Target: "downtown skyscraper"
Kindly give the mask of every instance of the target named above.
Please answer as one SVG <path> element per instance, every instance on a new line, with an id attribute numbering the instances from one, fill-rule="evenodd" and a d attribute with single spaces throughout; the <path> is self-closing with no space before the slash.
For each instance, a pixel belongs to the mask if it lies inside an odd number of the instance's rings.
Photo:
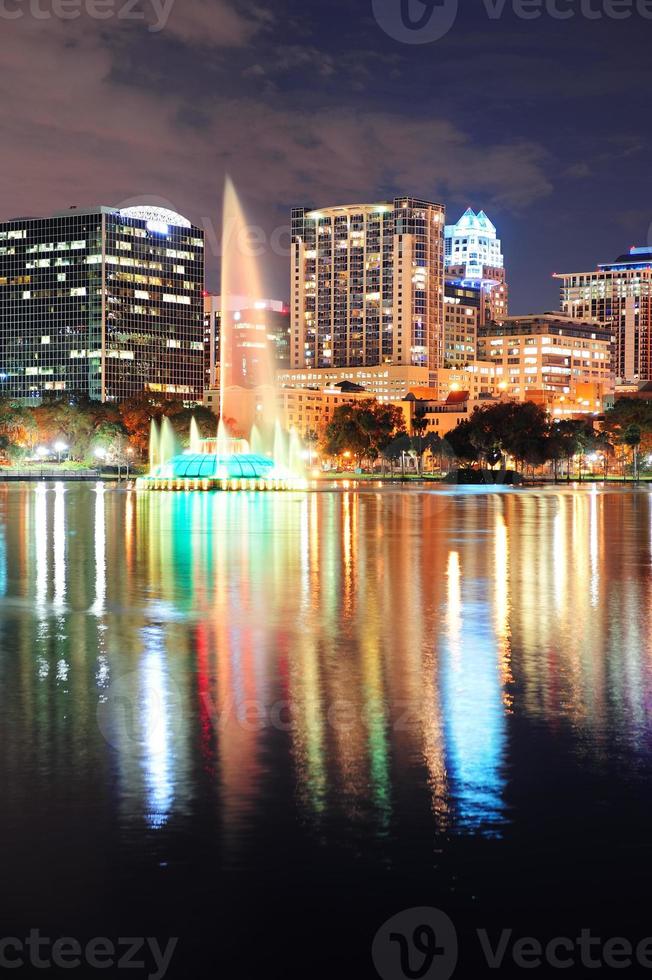
<path id="1" fill-rule="evenodd" d="M 49 218 L 19 218 L 0 225 L 0 397 L 36 402 L 51 394 L 73 393 L 101 401 L 118 401 L 147 391 L 187 401 L 201 400 L 204 384 L 204 332 L 203 323 L 204 233 L 183 217 L 166 209 L 141 206 L 119 209 L 102 206 L 86 210 L 73 209 Z"/>
<path id="2" fill-rule="evenodd" d="M 296 207 L 292 213 L 291 296 L 291 368 L 323 369 L 385 365 L 421 367 L 434 373 L 442 364 L 444 276 L 444 242 L 445 208 L 439 204 L 406 197 L 383 203 L 348 205 L 311 210 Z"/>
<path id="3" fill-rule="evenodd" d="M 445 226 L 445 258 L 446 280 L 451 286 L 476 290 L 478 294 L 478 327 L 491 322 L 502 322 L 508 315 L 508 303 L 509 293 L 501 241 L 497 236 L 497 229 L 483 210 L 476 213 L 469 207 L 456 224 Z"/>
<path id="4" fill-rule="evenodd" d="M 652 246 L 632 248 L 614 262 L 600 265 L 593 271 L 554 275 L 561 283 L 561 308 L 567 315 L 577 318 L 588 319 L 609 325 L 614 338 L 614 368 L 617 382 L 652 381 Z"/>

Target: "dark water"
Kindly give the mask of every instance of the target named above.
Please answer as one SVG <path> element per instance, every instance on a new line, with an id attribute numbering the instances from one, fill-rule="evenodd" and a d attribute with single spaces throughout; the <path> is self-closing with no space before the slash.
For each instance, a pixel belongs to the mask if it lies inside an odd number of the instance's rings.
<path id="1" fill-rule="evenodd" d="M 479 927 L 537 937 L 576 936 L 580 928 L 635 941 L 652 933 L 652 911 L 646 898 L 652 866 L 652 495 L 646 491 L 570 489 L 489 493 L 373 490 L 279 495 L 139 495 L 110 487 L 0 486 L 0 933 L 17 937 L 36 927 L 49 936 L 180 937 L 168 977 L 378 977 L 371 956 L 372 937 L 387 918 L 409 907 L 434 906 L 449 914 L 460 936 L 460 976 L 487 976 L 473 931 Z M 65 975 L 124 975 L 87 969 Z"/>

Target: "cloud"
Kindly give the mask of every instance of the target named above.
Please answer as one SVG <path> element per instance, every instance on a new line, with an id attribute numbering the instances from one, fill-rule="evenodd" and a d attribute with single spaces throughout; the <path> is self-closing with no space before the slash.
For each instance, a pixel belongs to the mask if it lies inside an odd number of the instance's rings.
<path id="1" fill-rule="evenodd" d="M 268 232 L 288 222 L 291 205 L 322 205 L 389 198 L 407 192 L 449 204 L 476 202 L 478 206 L 523 210 L 551 193 L 550 163 L 543 149 L 533 141 L 479 141 L 440 113 L 377 110 L 378 99 L 364 101 L 369 108 L 351 108 L 336 91 L 329 105 L 320 88 L 299 102 L 294 88 L 268 96 L 249 91 L 268 80 L 264 73 L 298 58 L 295 52 L 258 50 L 247 79 L 241 78 L 250 49 L 235 46 L 246 36 L 234 28 L 219 35 L 234 45 L 217 71 L 214 59 L 197 58 L 194 32 L 200 20 L 186 20 L 187 42 L 179 43 L 181 36 L 148 35 L 145 26 L 52 22 L 46 25 L 26 20 L 4 28 L 10 35 L 0 52 L 1 124 L 0 164 L 4 179 L 0 199 L 0 218 L 51 213 L 71 205 L 120 204 L 140 197 L 164 203 L 208 228 L 214 239 L 219 233 L 221 195 L 224 173 L 231 172 L 245 198 L 249 217 Z M 264 261 L 267 283 L 287 283 L 288 259 L 272 253 Z M 218 260 L 210 255 L 210 283 L 216 285 Z M 173 72 L 167 71 L 170 58 L 177 58 Z"/>
<path id="2" fill-rule="evenodd" d="M 592 175 L 592 170 L 588 163 L 583 161 L 580 161 L 570 166 L 565 172 L 566 176 L 582 179 Z"/>
<path id="3" fill-rule="evenodd" d="M 218 195 L 224 170 L 231 167 L 241 183 L 251 186 L 254 200 L 327 203 L 337 199 L 364 200 L 384 194 L 412 192 L 432 196 L 473 197 L 520 209 L 551 193 L 544 151 L 533 142 L 479 144 L 445 118 L 411 117 L 406 113 L 367 111 L 321 105 L 299 108 L 291 98 L 257 99 L 240 96 L 227 99 L 218 92 L 200 104 L 165 78 L 138 85 L 116 67 L 128 61 L 133 36 L 124 28 L 109 39 L 93 24 L 49 22 L 46 31 L 36 22 L 21 21 L 0 54 L 0 82 L 4 95 L 0 108 L 0 123 L 4 136 L 0 151 L 6 187 L 12 187 L 12 210 L 27 211 L 97 201 L 148 191 L 170 197 L 181 196 L 191 208 L 201 208 L 202 195 Z M 191 32 L 201 21 L 189 19 L 185 29 Z M 258 76 L 265 69 L 262 63 L 250 69 Z M 198 113 L 202 125 L 191 124 Z M 286 48 L 278 57 L 289 60 Z"/>
<path id="4" fill-rule="evenodd" d="M 250 43 L 254 37 L 272 18 L 270 12 L 258 7 L 254 7 L 237 9 L 225 0 L 175 0 L 170 16 L 165 29 L 166 36 L 171 36 L 187 44 L 198 46 L 233 47 L 243 47 Z"/>
<path id="5" fill-rule="evenodd" d="M 479 198 L 489 204 L 522 209 L 551 193 L 552 186 L 546 172 L 546 153 L 535 144 L 523 141 L 508 144 L 480 145 L 445 119 L 409 119 L 402 115 L 332 109 L 292 112 L 241 101 L 215 106 L 216 129 L 231 133 L 229 156 L 238 161 L 238 172 L 243 180 L 249 180 L 266 196 L 273 193 L 278 200 L 312 203 L 317 205 L 369 199 L 390 193 L 413 193 L 432 197 Z M 256 133 L 254 147 L 250 135 Z"/>

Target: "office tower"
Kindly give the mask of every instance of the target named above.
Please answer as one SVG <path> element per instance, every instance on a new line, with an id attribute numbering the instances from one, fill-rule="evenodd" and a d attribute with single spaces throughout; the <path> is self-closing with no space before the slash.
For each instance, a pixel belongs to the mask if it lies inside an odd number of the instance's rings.
<path id="1" fill-rule="evenodd" d="M 580 273 L 556 274 L 555 278 L 561 281 L 561 309 L 567 314 L 577 318 L 595 320 L 609 324 L 615 340 L 614 369 L 618 383 L 652 380 L 652 247 L 635 247 L 612 263 L 599 265 L 596 271 Z"/>
<path id="2" fill-rule="evenodd" d="M 480 328 L 478 334 L 478 359 L 495 365 L 498 388 L 508 395 L 522 401 L 533 401 L 545 404 L 570 402 L 583 404 L 595 412 L 602 410 L 605 395 L 613 393 L 614 383 L 612 360 L 612 334 L 609 326 L 555 313 L 508 318 L 503 324 L 488 324 Z"/>
<path id="3" fill-rule="evenodd" d="M 188 401 L 202 400 L 204 359 L 203 313 L 204 233 L 181 216 L 166 209 L 142 206 L 117 209 L 101 206 L 86 210 L 74 209 L 46 218 L 19 218 L 0 224 L 0 397 L 36 401 L 54 393 L 76 393 L 101 401 L 121 400 L 148 391 Z"/>
<path id="4" fill-rule="evenodd" d="M 481 301 L 479 308 L 479 325 L 494 321 L 499 323 L 508 316 L 508 288 L 501 244 L 494 226 L 483 210 L 477 214 L 469 207 L 456 224 L 445 226 L 445 259 L 446 281 L 453 285 L 476 288 L 480 291 Z"/>
<path id="5" fill-rule="evenodd" d="M 204 371 L 204 390 L 213 390 L 219 387 L 220 345 L 221 313 L 221 297 L 204 291 L 204 350 L 205 354 Z"/>
<path id="6" fill-rule="evenodd" d="M 275 369 L 287 369 L 290 364 L 290 310 L 286 303 L 280 300 L 264 299 L 260 300 L 244 296 L 234 296 L 231 300 L 232 312 L 240 313 L 240 322 L 256 321 L 265 325 L 268 344 L 272 355 Z M 207 390 L 219 387 L 221 314 L 223 300 L 221 296 L 204 292 L 205 371 Z"/>
<path id="7" fill-rule="evenodd" d="M 444 206 L 407 197 L 388 203 L 331 207 L 318 210 L 294 209 L 292 213 L 291 306 L 291 368 L 296 369 L 330 369 L 388 365 L 425 368 L 433 373 L 441 365 L 443 325 L 443 236 L 445 213 Z"/>
<path id="8" fill-rule="evenodd" d="M 480 307 L 482 300 L 482 292 L 480 287 L 462 286 L 446 280 L 444 300 L 444 321 L 443 364 L 444 368 L 463 368 L 476 361 L 477 333 L 480 317 Z"/>

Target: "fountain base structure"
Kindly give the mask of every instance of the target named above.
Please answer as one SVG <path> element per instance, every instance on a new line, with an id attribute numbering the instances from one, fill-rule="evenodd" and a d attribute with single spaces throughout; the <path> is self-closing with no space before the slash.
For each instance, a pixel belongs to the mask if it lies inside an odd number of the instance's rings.
<path id="1" fill-rule="evenodd" d="M 137 481 L 138 489 L 147 490 L 188 491 L 192 490 L 253 491 L 276 491 L 305 489 L 306 481 L 289 472 L 285 467 L 280 466 L 272 459 L 263 455 L 246 452 L 227 453 L 207 452 L 198 453 L 192 451 L 176 456 L 166 462 L 154 467 L 150 473 Z M 207 443 L 209 448 L 216 443 L 210 439 Z"/>

